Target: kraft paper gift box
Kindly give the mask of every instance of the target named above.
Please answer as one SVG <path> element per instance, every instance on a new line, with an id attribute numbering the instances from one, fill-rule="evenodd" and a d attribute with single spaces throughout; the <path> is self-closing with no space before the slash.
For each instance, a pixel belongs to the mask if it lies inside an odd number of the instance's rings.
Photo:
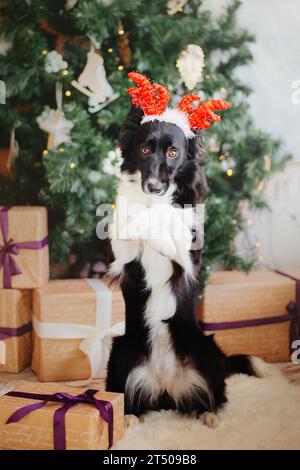
<path id="1" fill-rule="evenodd" d="M 269 362 L 289 361 L 291 357 L 291 349 L 292 343 L 299 333 L 300 299 L 300 288 L 295 279 L 300 279 L 300 269 L 296 270 L 286 269 L 293 278 L 271 271 L 253 271 L 249 275 L 238 272 L 212 272 L 206 287 L 203 298 L 197 308 L 198 317 L 206 334 L 214 334 L 218 344 L 226 354 L 248 354 L 258 356 Z M 298 287 L 298 299 L 296 296 Z"/>
<path id="2" fill-rule="evenodd" d="M 124 322 L 120 322 L 121 294 L 108 287 L 108 282 L 96 279 L 53 280 L 42 288 L 35 290 L 33 300 L 33 326 L 34 330 L 33 339 L 33 354 L 32 367 L 40 381 L 74 381 L 89 380 L 95 377 L 104 377 L 106 373 L 106 367 L 109 355 L 111 340 L 113 336 L 117 336 L 124 333 Z"/>
<path id="3" fill-rule="evenodd" d="M 31 328 L 32 310 L 32 293 L 29 291 L 24 291 L 12 289 L 0 289 L 0 372 L 18 373 L 30 364 L 32 348 Z"/>
<path id="4" fill-rule="evenodd" d="M 122 394 L 107 392 L 86 388 L 80 389 L 60 384 L 48 384 L 26 383 L 7 393 L 7 386 L 0 397 L 0 441 L 2 449 L 19 450 L 96 450 L 107 449 L 123 437 L 124 423 L 124 400 Z"/>
<path id="5" fill-rule="evenodd" d="M 0 206 L 0 288 L 32 289 L 42 286 L 48 281 L 49 273 L 49 261 L 47 217 L 47 211 L 45 207 L 27 206 L 15 206 L 8 208 Z"/>

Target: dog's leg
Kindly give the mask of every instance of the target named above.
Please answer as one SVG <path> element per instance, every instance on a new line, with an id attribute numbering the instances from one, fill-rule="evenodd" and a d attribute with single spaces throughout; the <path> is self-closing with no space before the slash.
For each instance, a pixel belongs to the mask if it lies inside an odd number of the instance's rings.
<path id="1" fill-rule="evenodd" d="M 136 416 L 132 414 L 128 414 L 124 416 L 124 428 L 127 429 L 136 425 L 139 423 L 139 418 Z"/>
<path id="2" fill-rule="evenodd" d="M 217 414 L 213 412 L 206 411 L 202 413 L 197 417 L 199 418 L 202 423 L 213 429 L 217 428 L 220 422 L 219 418 Z"/>

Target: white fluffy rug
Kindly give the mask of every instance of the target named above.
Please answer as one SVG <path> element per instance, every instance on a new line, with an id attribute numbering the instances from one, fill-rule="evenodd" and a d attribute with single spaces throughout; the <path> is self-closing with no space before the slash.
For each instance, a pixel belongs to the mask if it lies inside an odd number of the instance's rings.
<path id="1" fill-rule="evenodd" d="M 229 378 L 227 382 L 228 403 L 219 414 L 221 424 L 215 429 L 211 429 L 204 425 L 198 420 L 180 416 L 173 412 L 168 411 L 156 412 L 148 414 L 141 423 L 128 429 L 123 439 L 113 448 L 117 450 L 129 449 L 133 450 L 142 449 L 184 450 L 207 449 L 300 449 L 300 387 L 287 382 L 274 366 L 270 366 L 269 372 L 270 376 L 261 379 L 242 375 L 236 375 Z"/>

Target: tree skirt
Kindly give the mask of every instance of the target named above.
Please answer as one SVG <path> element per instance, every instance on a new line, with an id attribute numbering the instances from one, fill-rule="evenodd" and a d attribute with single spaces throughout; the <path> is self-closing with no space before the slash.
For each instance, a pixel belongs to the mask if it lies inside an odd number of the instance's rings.
<path id="1" fill-rule="evenodd" d="M 155 412 L 150 413 L 144 417 L 143 421 L 127 430 L 124 438 L 113 448 L 117 450 L 129 449 L 133 450 L 142 449 L 184 450 L 207 449 L 300 449 L 300 387 L 288 382 L 274 366 L 270 366 L 268 376 L 264 378 L 250 377 L 238 374 L 227 379 L 227 390 L 228 402 L 219 414 L 221 424 L 215 429 L 210 429 L 198 420 L 180 416 L 174 412 L 167 411 Z"/>

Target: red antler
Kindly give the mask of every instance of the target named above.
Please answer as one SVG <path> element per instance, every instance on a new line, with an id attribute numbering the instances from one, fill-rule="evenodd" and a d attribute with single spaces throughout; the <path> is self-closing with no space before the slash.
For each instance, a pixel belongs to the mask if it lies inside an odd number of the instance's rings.
<path id="1" fill-rule="evenodd" d="M 159 115 L 163 113 L 166 107 L 169 100 L 169 93 L 167 89 L 161 85 L 155 84 L 151 84 L 150 80 L 143 75 L 136 72 L 131 72 L 127 75 L 139 86 L 133 88 L 129 88 L 128 92 L 131 96 L 131 100 L 133 104 L 143 109 L 146 115 Z"/>
<path id="2" fill-rule="evenodd" d="M 186 113 L 189 121 L 190 127 L 196 129 L 208 129 L 211 125 L 209 121 L 218 122 L 222 119 L 217 113 L 216 115 L 213 111 L 228 109 L 230 106 L 228 102 L 221 100 L 217 100 L 213 99 L 202 103 L 197 107 L 192 106 L 192 102 L 202 99 L 197 95 L 190 94 L 183 97 L 177 108 Z"/>

